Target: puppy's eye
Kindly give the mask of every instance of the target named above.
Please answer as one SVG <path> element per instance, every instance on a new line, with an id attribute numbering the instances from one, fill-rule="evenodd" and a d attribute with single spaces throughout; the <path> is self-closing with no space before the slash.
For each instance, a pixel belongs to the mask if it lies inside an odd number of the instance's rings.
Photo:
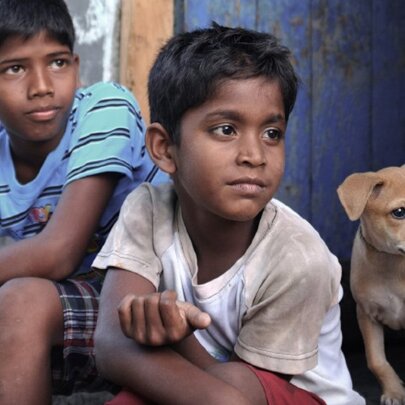
<path id="1" fill-rule="evenodd" d="M 396 209 L 391 212 L 392 217 L 396 219 L 405 219 L 405 207 L 401 207 Z"/>

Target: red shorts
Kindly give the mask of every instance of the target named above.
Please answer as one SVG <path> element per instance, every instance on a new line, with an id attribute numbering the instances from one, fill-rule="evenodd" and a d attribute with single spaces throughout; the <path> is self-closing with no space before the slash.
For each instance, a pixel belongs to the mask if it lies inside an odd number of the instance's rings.
<path id="1" fill-rule="evenodd" d="M 256 368 L 247 364 L 246 365 L 258 378 L 264 390 L 268 405 L 327 405 L 324 401 L 316 395 L 310 392 L 295 386 L 287 381 L 268 371 Z M 139 396 L 124 389 L 118 395 L 104 405 L 148 405 L 148 401 L 144 400 Z"/>

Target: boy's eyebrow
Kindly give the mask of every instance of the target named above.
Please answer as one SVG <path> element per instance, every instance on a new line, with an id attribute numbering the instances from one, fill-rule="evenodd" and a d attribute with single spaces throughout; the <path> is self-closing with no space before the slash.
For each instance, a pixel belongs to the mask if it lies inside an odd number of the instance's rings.
<path id="1" fill-rule="evenodd" d="M 25 57 L 12 57 L 9 59 L 1 59 L 0 57 L 0 65 L 5 64 L 16 63 L 20 63 L 28 60 L 31 58 Z M 57 51 L 46 55 L 47 58 L 56 58 L 64 56 L 71 56 L 73 52 L 67 51 Z"/>
<path id="2" fill-rule="evenodd" d="M 238 112 L 230 110 L 218 110 L 207 114 L 206 117 L 208 119 L 219 119 L 217 118 L 225 119 L 223 118 L 228 119 L 236 121 L 239 121 L 243 119 L 242 115 Z M 285 118 L 283 114 L 275 113 L 269 113 L 268 117 L 263 121 L 270 124 L 273 123 L 285 122 Z"/>
<path id="3" fill-rule="evenodd" d="M 73 53 L 67 50 L 62 50 L 64 51 L 60 50 L 62 51 L 58 51 L 45 55 L 49 57 L 54 57 L 66 55 L 71 56 L 73 55 Z"/>
<path id="4" fill-rule="evenodd" d="M 0 65 L 11 64 L 15 64 L 23 62 L 26 58 L 11 58 L 9 59 L 0 59 Z"/>

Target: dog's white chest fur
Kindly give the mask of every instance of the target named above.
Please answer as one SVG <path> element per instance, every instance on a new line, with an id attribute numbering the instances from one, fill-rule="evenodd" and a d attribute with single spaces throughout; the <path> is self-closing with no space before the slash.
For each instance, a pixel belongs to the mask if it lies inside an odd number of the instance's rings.
<path id="1" fill-rule="evenodd" d="M 358 232 L 356 236 L 354 245 L 355 249 L 352 259 L 351 280 L 351 285 L 353 294 L 358 304 L 361 305 L 364 311 L 370 318 L 395 330 L 405 329 L 405 256 L 387 254 L 383 252 L 379 252 L 368 245 Z"/>
<path id="2" fill-rule="evenodd" d="M 382 284 L 381 287 L 374 286 L 373 290 L 370 290 L 366 297 L 359 297 L 360 302 L 368 316 L 376 321 L 381 323 L 395 330 L 405 329 L 405 291 L 388 291 Z"/>

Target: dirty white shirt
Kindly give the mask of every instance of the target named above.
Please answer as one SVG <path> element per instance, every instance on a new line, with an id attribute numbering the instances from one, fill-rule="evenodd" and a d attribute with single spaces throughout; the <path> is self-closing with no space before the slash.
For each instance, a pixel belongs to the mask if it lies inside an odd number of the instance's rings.
<path id="1" fill-rule="evenodd" d="M 196 255 L 181 216 L 175 193 L 170 184 L 155 188 L 146 184 L 141 186 L 128 197 L 121 210 L 121 215 L 92 266 L 99 268 L 117 267 L 135 272 L 149 280 L 158 290 L 171 289 L 176 291 L 180 300 L 188 301 L 210 314 L 212 321 L 207 329 L 194 332 L 200 343 L 212 356 L 221 361 L 227 361 L 233 351 L 246 362 L 258 367 L 286 374 L 302 374 L 316 366 L 318 361 L 318 340 L 327 313 L 335 313 L 338 306 L 341 270 L 337 260 L 329 251 L 315 230 L 304 220 L 286 206 L 278 202 L 270 202 L 263 212 L 257 232 L 251 244 L 245 253 L 233 266 L 220 276 L 204 284 L 199 284 L 197 279 L 198 269 Z M 309 383 L 295 376 L 294 383 L 304 386 Z M 340 354 L 340 346 L 330 348 Z M 309 377 L 316 384 L 317 375 Z M 340 332 L 340 319 L 337 313 L 338 326 Z M 320 389 L 310 388 L 318 394 Z M 349 373 L 347 382 L 351 384 Z"/>

